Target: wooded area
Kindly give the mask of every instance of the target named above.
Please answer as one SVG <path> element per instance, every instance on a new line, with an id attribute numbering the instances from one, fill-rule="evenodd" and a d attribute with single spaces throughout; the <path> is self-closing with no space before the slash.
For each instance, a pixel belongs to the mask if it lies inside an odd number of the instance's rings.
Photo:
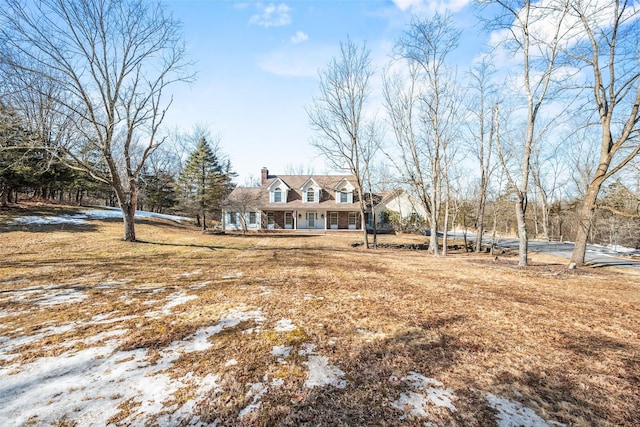
<path id="1" fill-rule="evenodd" d="M 519 235 L 521 266 L 527 265 L 527 240 L 533 238 L 576 241 L 572 262 L 583 265 L 586 242 L 640 248 L 640 65 L 636 59 L 640 46 L 639 9 L 630 1 L 599 2 L 556 0 L 544 4 L 525 1 L 479 1 L 486 30 L 503 34 L 468 71 L 457 68 L 454 59 L 460 36 L 448 15 L 416 16 L 396 43 L 393 56 L 382 71 L 373 67 L 368 46 L 346 39 L 337 55 L 320 73 L 320 91 L 306 110 L 317 137 L 311 143 L 334 169 L 356 176 L 361 201 L 371 192 L 403 187 L 419 201 L 430 215 L 414 224 L 399 224 L 407 229 L 430 232 L 433 255 L 446 255 L 446 241 L 438 247 L 438 231 L 465 228 L 480 236 Z M 163 120 L 171 104 L 168 87 L 195 78 L 177 23 L 161 4 L 138 0 L 65 2 L 61 0 L 43 0 L 27 7 L 18 0 L 8 0 L 0 13 L 0 205 L 5 206 L 25 198 L 74 204 L 103 204 L 121 207 L 125 219 L 124 240 L 135 241 L 134 209 L 192 215 L 204 229 L 220 216 L 220 205 L 235 185 L 235 173 L 217 138 L 197 126 L 188 134 L 163 128 Z M 381 88 L 381 97 L 371 96 L 377 83 Z M 485 250 L 478 238 L 475 251 Z"/>

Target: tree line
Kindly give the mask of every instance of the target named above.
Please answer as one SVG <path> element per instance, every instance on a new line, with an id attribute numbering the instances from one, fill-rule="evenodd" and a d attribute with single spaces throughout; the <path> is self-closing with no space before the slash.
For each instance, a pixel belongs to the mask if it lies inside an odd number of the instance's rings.
<path id="1" fill-rule="evenodd" d="M 138 190 L 137 209 L 160 213 L 170 212 L 192 217 L 204 231 L 208 228 L 207 220 L 220 220 L 222 202 L 235 186 L 233 180 L 236 176 L 229 159 L 222 153 L 216 138 L 211 136 L 207 130 L 196 126 L 191 133 L 173 132 L 171 141 L 167 141 L 150 155 L 135 183 Z M 18 203 L 21 198 L 80 205 L 90 204 L 112 206 L 117 206 L 117 197 L 112 187 L 96 179 L 75 165 L 73 159 L 59 157 L 33 143 L 33 133 L 22 123 L 17 113 L 0 102 L 0 207 L 6 207 L 11 203 Z"/>
<path id="2" fill-rule="evenodd" d="M 307 110 L 316 137 L 312 144 L 333 164 L 357 177 L 359 187 L 368 188 L 362 177 L 370 176 L 380 158 L 391 167 L 397 185 L 407 188 L 428 214 L 426 221 L 430 231 L 430 251 L 437 256 L 447 251 L 447 232 L 440 247 L 437 232 L 450 229 L 451 222 L 460 221 L 475 228 L 477 237 L 475 251 L 481 251 L 483 234 L 491 227 L 495 236 L 502 204 L 507 201 L 513 206 L 505 232 L 515 231 L 519 239 L 519 266 L 527 266 L 528 241 L 533 231 L 536 237 L 571 239 L 576 242 L 570 266 L 584 264 L 587 241 L 620 241 L 637 248 L 640 244 L 640 161 L 640 63 L 636 60 L 640 44 L 640 10 L 634 2 L 623 0 L 607 2 L 557 0 L 538 2 L 519 0 L 477 1 L 484 28 L 492 33 L 492 43 L 467 71 L 455 67 L 454 56 L 459 49 L 460 33 L 449 15 L 436 13 L 433 17 L 415 17 L 397 40 L 389 63 L 381 72 L 383 107 L 371 103 L 374 70 L 368 46 L 348 40 L 340 45 L 340 53 L 321 70 L 319 93 Z"/>

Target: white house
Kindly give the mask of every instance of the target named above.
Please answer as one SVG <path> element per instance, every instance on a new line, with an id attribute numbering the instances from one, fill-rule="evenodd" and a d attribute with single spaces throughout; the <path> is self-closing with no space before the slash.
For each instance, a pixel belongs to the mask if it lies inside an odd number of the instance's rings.
<path id="1" fill-rule="evenodd" d="M 246 230 L 356 230 L 361 229 L 360 211 L 354 176 L 328 175 L 269 175 L 268 170 L 264 167 L 261 172 L 261 187 L 237 187 L 223 203 L 223 229 L 233 231 Z M 389 192 L 372 195 L 374 200 L 373 210 L 376 220 L 376 228 L 382 230 L 390 228 L 383 212 L 395 211 L 402 217 L 409 217 L 416 214 L 426 218 L 426 214 L 404 190 L 395 190 Z M 373 228 L 370 212 L 367 219 L 367 228 Z M 368 211 L 372 211 L 367 201 Z"/>

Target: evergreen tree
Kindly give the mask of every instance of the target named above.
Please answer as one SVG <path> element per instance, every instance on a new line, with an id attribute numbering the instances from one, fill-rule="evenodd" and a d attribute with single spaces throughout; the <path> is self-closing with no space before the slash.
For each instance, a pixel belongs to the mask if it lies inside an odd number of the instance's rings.
<path id="1" fill-rule="evenodd" d="M 173 176 L 163 171 L 159 171 L 155 174 L 145 174 L 142 178 L 143 183 L 140 186 L 142 193 L 142 201 L 150 211 L 155 212 L 162 213 L 165 208 L 170 208 L 174 206 L 178 203 L 176 196 L 175 180 Z"/>
<path id="2" fill-rule="evenodd" d="M 185 207 L 195 215 L 197 223 L 202 227 L 203 231 L 207 229 L 206 217 L 208 213 L 219 213 L 221 200 L 229 193 L 231 186 L 231 179 L 236 175 L 231 170 L 230 163 L 222 164 L 216 153 L 211 148 L 204 136 L 199 141 L 197 148 L 192 152 L 187 160 L 183 171 L 180 177 L 179 182 Z"/>
<path id="3" fill-rule="evenodd" d="M 12 189 L 17 186 L 23 185 L 29 178 L 32 173 L 28 160 L 29 156 L 29 151 L 27 142 L 28 135 L 14 111 L 13 111 L 0 102 L 0 206 L 7 206 Z"/>

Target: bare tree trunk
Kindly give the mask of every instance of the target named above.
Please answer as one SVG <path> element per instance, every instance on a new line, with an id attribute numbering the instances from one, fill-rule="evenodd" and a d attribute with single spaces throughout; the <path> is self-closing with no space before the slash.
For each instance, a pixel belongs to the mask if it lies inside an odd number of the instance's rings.
<path id="1" fill-rule="evenodd" d="M 516 209 L 517 225 L 519 244 L 519 261 L 518 265 L 522 267 L 527 266 L 528 262 L 527 260 L 528 248 L 528 239 L 526 227 L 526 197 L 519 197 L 516 203 Z"/>
<path id="2" fill-rule="evenodd" d="M 488 180 L 486 176 L 485 170 L 481 170 L 481 176 L 480 193 L 478 202 L 477 213 L 477 226 L 476 233 L 475 252 L 480 253 L 482 250 L 482 241 L 484 229 L 486 201 L 487 189 L 488 184 Z"/>
<path id="3" fill-rule="evenodd" d="M 572 254 L 571 263 L 574 263 L 578 266 L 583 266 L 585 263 L 585 258 L 587 242 L 589 239 L 593 217 L 595 213 L 596 203 L 600 188 L 604 180 L 600 179 L 592 182 L 589 186 L 586 193 L 583 204 L 580 210 L 578 218 L 578 224 L 573 252 Z"/>
<path id="4" fill-rule="evenodd" d="M 445 200 L 444 222 L 443 227 L 443 242 L 442 255 L 447 257 L 448 252 L 447 248 L 448 242 L 448 228 L 449 224 L 450 204 L 448 194 Z"/>
<path id="5" fill-rule="evenodd" d="M 124 228 L 124 236 L 123 240 L 129 242 L 136 242 L 135 225 L 135 207 L 129 204 L 122 207 L 121 208 L 123 214 Z"/>
<path id="6" fill-rule="evenodd" d="M 8 200 L 11 189 L 8 184 L 2 184 L 0 187 L 0 207 L 7 207 L 8 205 Z"/>
<path id="7" fill-rule="evenodd" d="M 432 191 L 430 196 L 431 200 L 430 225 L 431 230 L 429 250 L 435 257 L 439 256 L 438 229 L 438 211 L 439 207 L 434 190 Z"/>

